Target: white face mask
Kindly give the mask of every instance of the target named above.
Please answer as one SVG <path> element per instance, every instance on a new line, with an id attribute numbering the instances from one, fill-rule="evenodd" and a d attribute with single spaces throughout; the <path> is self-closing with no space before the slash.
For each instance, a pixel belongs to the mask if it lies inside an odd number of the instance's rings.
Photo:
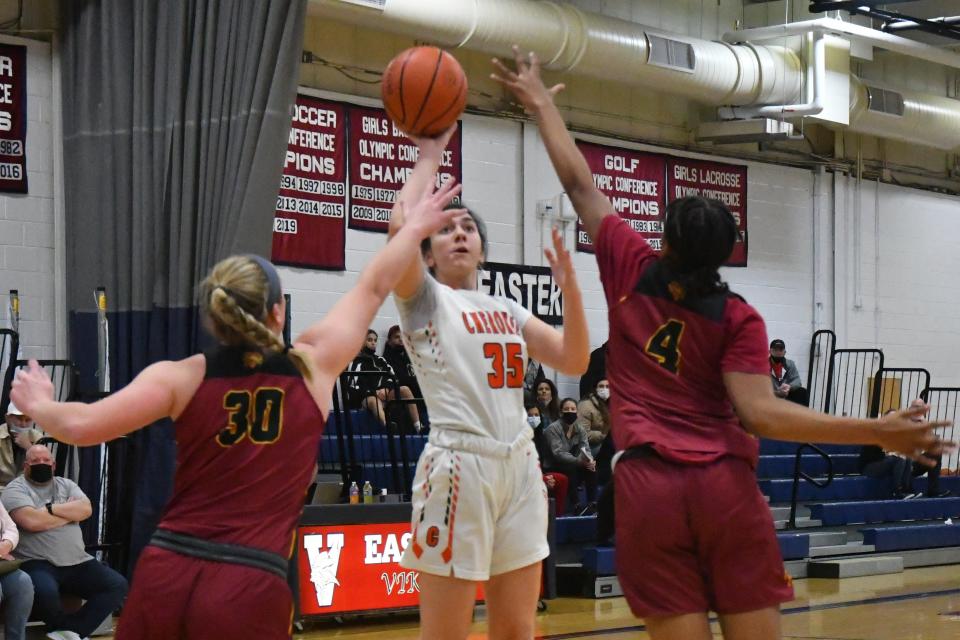
<path id="1" fill-rule="evenodd" d="M 610 396 L 610 392 L 609 388 L 601 388 L 596 390 L 596 395 L 600 398 L 604 400 L 608 400 Z"/>
<path id="2" fill-rule="evenodd" d="M 541 420 L 540 416 L 527 416 L 527 420 L 530 427 L 535 429 L 541 424 Z"/>

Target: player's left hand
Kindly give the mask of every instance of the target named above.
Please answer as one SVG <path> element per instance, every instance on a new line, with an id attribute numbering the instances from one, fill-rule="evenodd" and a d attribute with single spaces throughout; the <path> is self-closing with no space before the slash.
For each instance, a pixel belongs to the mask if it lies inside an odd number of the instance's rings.
<path id="1" fill-rule="evenodd" d="M 521 53 L 519 46 L 513 45 L 513 49 L 516 71 L 511 70 L 497 58 L 491 59 L 496 71 L 490 75 L 492 79 L 507 87 L 516 97 L 527 111 L 533 114 L 543 106 L 552 103 L 555 96 L 565 88 L 565 84 L 557 84 L 548 89 L 544 84 L 541 78 L 540 62 L 536 54 L 532 51 L 525 55 Z"/>
<path id="2" fill-rule="evenodd" d="M 27 415 L 34 416 L 36 406 L 41 403 L 53 400 L 54 394 L 53 384 L 47 372 L 41 367 L 36 359 L 31 359 L 27 367 L 18 370 L 12 383 L 10 400 Z"/>
<path id="3" fill-rule="evenodd" d="M 563 292 L 575 276 L 570 253 L 564 246 L 563 241 L 563 237 L 558 229 L 555 226 L 552 231 L 553 250 L 546 248 L 544 252 L 552 271 L 554 280 L 562 292 Z"/>

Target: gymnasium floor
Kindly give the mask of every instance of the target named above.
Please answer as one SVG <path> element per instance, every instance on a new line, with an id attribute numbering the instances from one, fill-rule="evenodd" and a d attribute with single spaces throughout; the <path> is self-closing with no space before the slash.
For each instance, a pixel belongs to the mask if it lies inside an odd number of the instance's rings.
<path id="1" fill-rule="evenodd" d="M 960 638 L 960 565 L 906 570 L 900 574 L 838 580 L 809 579 L 795 582 L 796 600 L 785 607 L 783 619 L 784 638 L 799 640 L 955 640 Z M 615 640 L 648 638 L 622 598 L 596 600 L 564 598 L 550 601 L 548 611 L 538 616 L 538 639 L 549 640 L 587 639 L 592 640 Z M 417 636 L 415 617 L 382 624 L 351 622 L 340 625 L 326 623 L 293 637 L 304 640 L 317 640 L 329 638 L 348 638 L 352 640 L 415 640 Z M 471 640 L 486 638 L 482 615 L 478 615 Z M 714 624 L 716 637 L 720 637 L 718 627 Z"/>

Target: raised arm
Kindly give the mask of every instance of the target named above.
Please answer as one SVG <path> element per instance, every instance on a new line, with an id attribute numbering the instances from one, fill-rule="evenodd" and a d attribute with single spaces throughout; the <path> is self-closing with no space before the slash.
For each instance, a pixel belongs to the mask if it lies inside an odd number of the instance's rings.
<path id="1" fill-rule="evenodd" d="M 545 146 L 558 177 L 591 239 L 595 240 L 604 217 L 615 213 L 609 199 L 596 188 L 589 166 L 570 135 L 554 101 L 554 96 L 565 87 L 562 83 L 547 89 L 541 80 L 539 60 L 533 51 L 524 56 L 515 44 L 514 51 L 517 72 L 510 69 L 497 59 L 492 60 L 496 71 L 490 76 L 511 90 L 527 111 L 536 118 Z"/>
<path id="2" fill-rule="evenodd" d="M 951 442 L 941 441 L 935 433 L 935 429 L 951 425 L 949 421 L 918 422 L 930 408 L 923 403 L 878 419 L 863 419 L 833 416 L 816 412 L 791 402 L 776 398 L 773 393 L 768 376 L 743 373 L 725 373 L 723 377 L 725 386 L 736 411 L 747 430 L 758 436 L 786 441 L 843 444 L 868 444 L 880 446 L 885 450 L 898 452 L 927 466 L 933 466 L 936 462 L 925 455 L 935 455 L 956 445 Z"/>
<path id="3" fill-rule="evenodd" d="M 325 378 L 334 378 L 347 366 L 357 353 L 375 313 L 406 271 L 412 261 L 419 262 L 419 247 L 421 240 L 443 227 L 464 210 L 442 210 L 459 193 L 460 187 L 451 181 L 411 206 L 405 208 L 405 224 L 374 257 L 362 272 L 356 285 L 337 302 L 324 318 L 307 329 L 296 339 L 296 346 L 310 353 L 316 368 Z"/>
<path id="4" fill-rule="evenodd" d="M 562 331 L 553 328 L 537 318 L 530 318 L 524 326 L 523 332 L 531 357 L 568 375 L 580 375 L 586 371 L 589 363 L 589 337 L 582 299 L 569 252 L 564 248 L 562 238 L 558 230 L 554 227 L 552 234 L 554 250 L 546 249 L 545 253 L 553 272 L 554 279 L 564 295 L 563 318 L 564 322 Z"/>
<path id="5" fill-rule="evenodd" d="M 35 360 L 31 360 L 27 368 L 19 370 L 13 382 L 11 399 L 32 417 L 49 434 L 61 442 L 84 446 L 108 441 L 164 418 L 177 416 L 191 395 L 187 390 L 195 389 L 203 378 L 205 367 L 203 355 L 198 355 L 178 362 L 162 361 L 148 366 L 129 384 L 111 395 L 92 404 L 76 402 L 58 402 L 53 399 L 53 385 L 48 374 Z"/>
<path id="6" fill-rule="evenodd" d="M 457 126 L 455 124 L 437 138 L 409 137 L 418 146 L 419 154 L 415 166 L 397 197 L 392 210 L 389 228 L 389 237 L 396 235 L 405 223 L 405 210 L 414 206 L 433 191 L 437 173 L 442 161 L 442 156 Z M 424 279 L 424 267 L 421 260 L 412 260 L 393 289 L 400 298 L 411 298 L 419 289 Z"/>

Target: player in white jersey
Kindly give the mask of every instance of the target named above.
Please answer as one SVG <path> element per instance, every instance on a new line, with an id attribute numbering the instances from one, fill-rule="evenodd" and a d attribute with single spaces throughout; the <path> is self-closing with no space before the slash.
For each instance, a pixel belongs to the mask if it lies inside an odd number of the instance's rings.
<path id="1" fill-rule="evenodd" d="M 523 380 L 529 356 L 565 373 L 577 376 L 587 369 L 589 346 L 585 316 L 569 253 L 563 247 L 560 232 L 553 231 L 554 250 L 545 252 L 564 297 L 564 331 L 555 330 L 512 300 L 477 292 L 477 271 L 485 256 L 486 236 L 482 221 L 468 210 L 421 244 L 422 260 L 414 260 L 394 292 L 400 312 L 403 337 L 430 413 L 430 441 L 420 458 L 413 486 L 413 535 L 400 564 L 420 572 L 421 638 L 463 640 L 469 631 L 478 582 L 484 582 L 490 638 L 532 638 L 540 583 L 540 563 L 547 555 L 547 495 L 523 404 Z M 391 233 L 402 227 L 403 209 L 431 188 L 452 129 L 438 139 L 414 139 L 420 149 L 419 159 L 394 206 Z"/>

